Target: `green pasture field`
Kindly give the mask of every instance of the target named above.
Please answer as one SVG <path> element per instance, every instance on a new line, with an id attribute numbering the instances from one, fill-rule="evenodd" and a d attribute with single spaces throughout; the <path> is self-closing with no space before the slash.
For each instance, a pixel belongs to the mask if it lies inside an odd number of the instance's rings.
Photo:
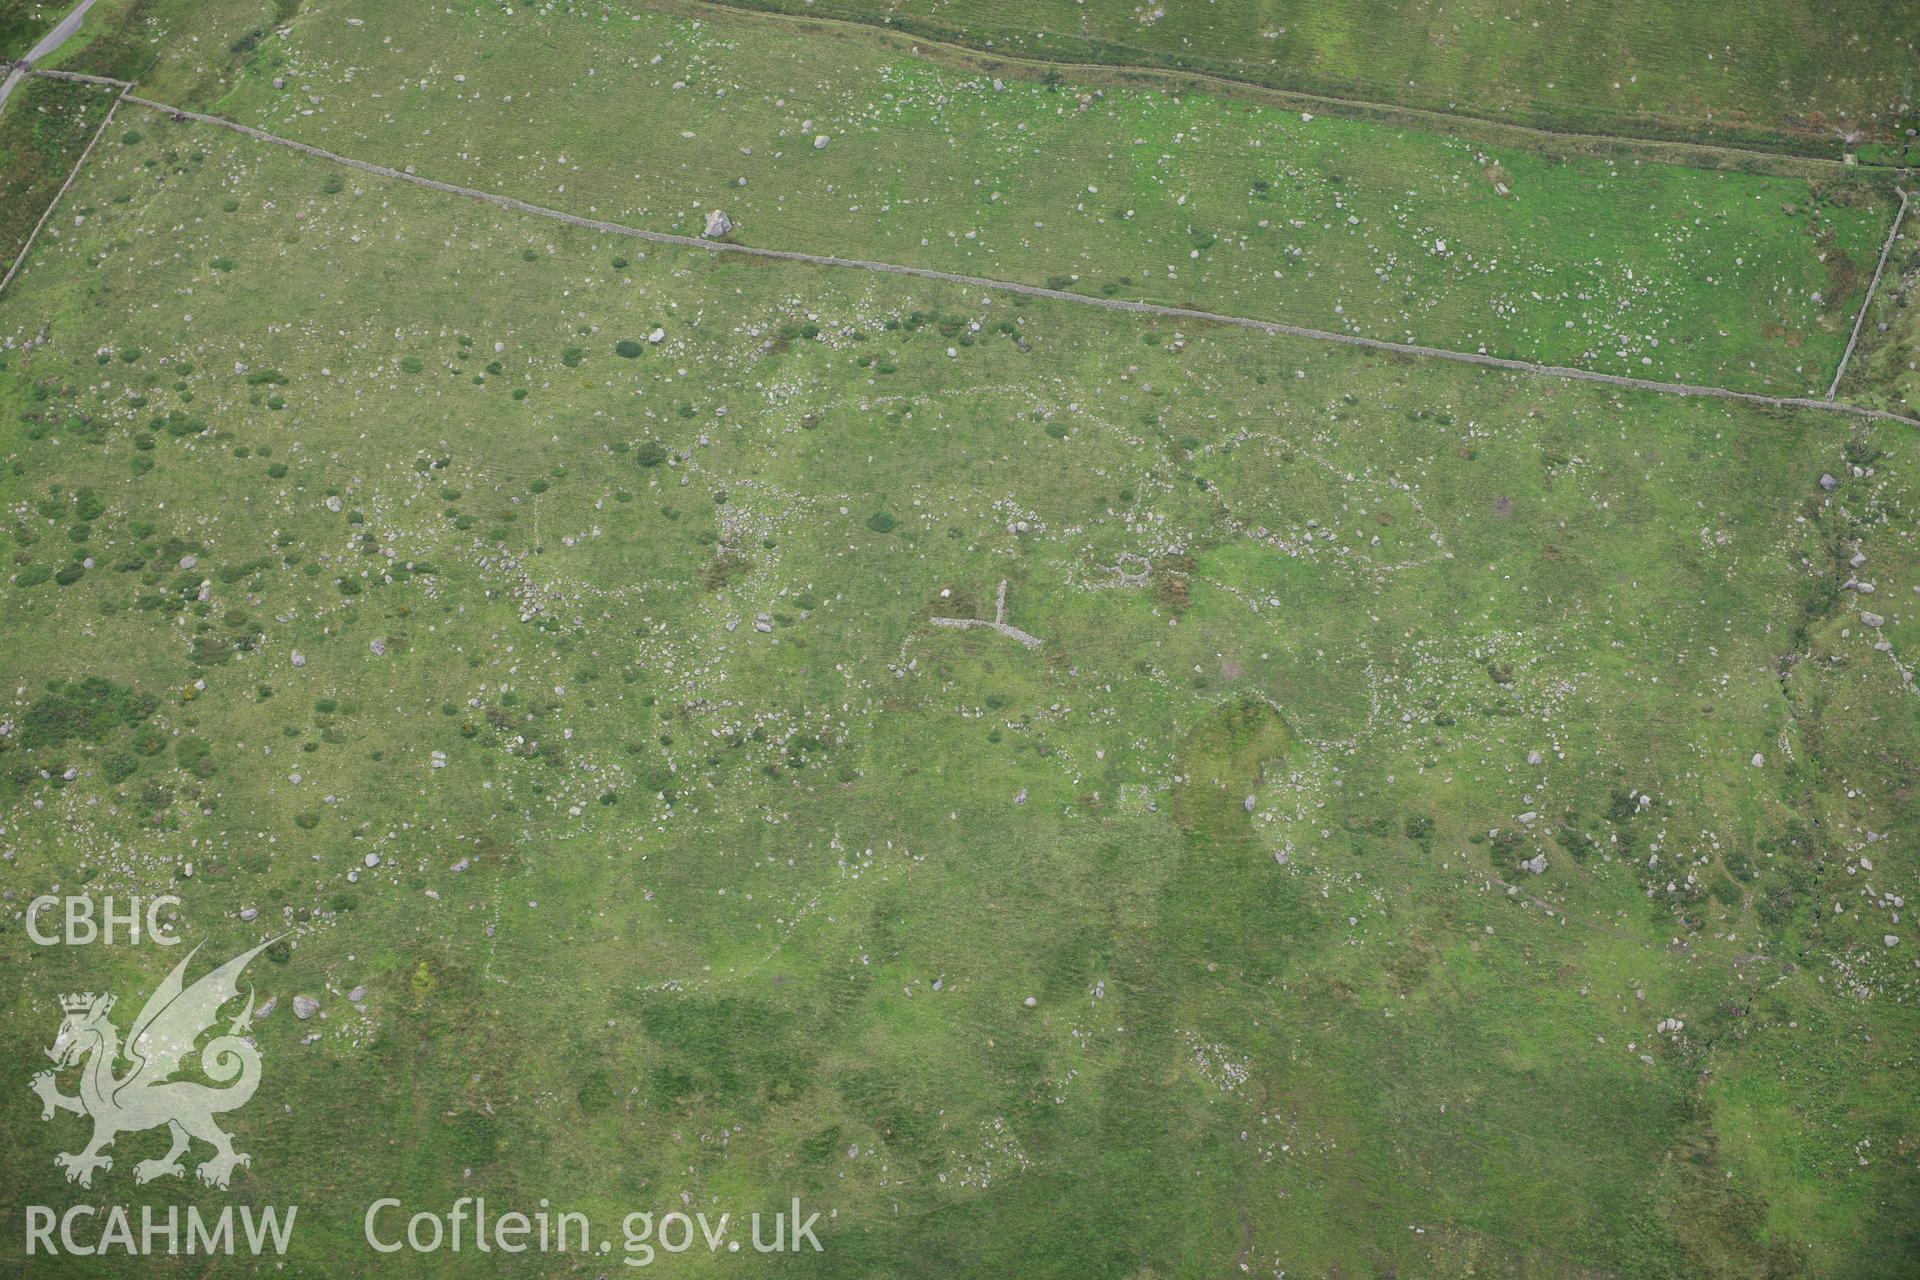
<path id="1" fill-rule="evenodd" d="M 0 675 L 9 698 L 0 740 L 0 1057 L 38 1063 L 60 1024 L 60 991 L 114 989 L 130 1006 L 178 957 L 155 949 L 30 946 L 22 907 L 48 889 L 179 894 L 187 934 L 221 957 L 287 933 L 257 968 L 263 1084 L 230 1127 L 253 1160 L 226 1194 L 130 1177 L 159 1135 L 128 1135 L 90 1192 L 67 1186 L 51 1158 L 82 1140 L 79 1118 L 43 1120 L 24 1077 L 0 1091 L 0 1249 L 32 1204 L 301 1204 L 288 1275 L 521 1276 L 531 1263 L 498 1254 L 372 1255 L 360 1238 L 367 1203 L 560 1205 L 612 1227 L 628 1210 L 822 1208 L 822 1253 L 662 1259 L 673 1274 L 859 1276 L 1907 1277 L 1920 1250 L 1913 1099 L 1916 708 L 1915 438 L 1909 427 L 1563 382 L 878 275 L 660 248 L 441 194 L 126 107 L 0 305 Z M 679 228 L 712 145 L 668 163 L 684 126 L 835 166 L 849 204 L 894 199 L 852 119 L 804 157 L 766 105 L 786 76 L 663 119 L 626 118 L 623 196 L 594 111 L 539 143 L 442 104 L 431 172 L 482 140 L 517 192 Z M 380 41 L 293 71 L 321 100 L 301 135 L 405 163 L 422 128 Z M 1763 247 L 1810 239 L 1776 207 L 1807 197 L 1732 174 L 1553 172 L 1514 159 L 1515 189 L 1666 188 Z M 1066 128 L 1034 87 L 952 101 L 954 143 L 910 133 L 963 183 L 1008 181 L 952 154 L 995 121 Z M 828 207 L 754 173 L 741 233 L 829 231 Z M 1081 116 L 1115 141 L 1151 117 L 1225 135 L 1228 107 L 1135 101 L 1121 120 L 1111 94 Z M 476 18 L 499 62 L 468 64 L 450 30 L 432 91 L 525 57 L 503 20 Z M 1334 166 L 1334 138 L 1272 120 L 1304 175 Z M 625 103 L 651 101 L 655 41 L 622 41 Z M 547 1256 L 535 1274 L 625 1274 L 618 1256 Z M 1069 245 L 1136 252 L 1113 221 L 1079 223 Z M 1440 165 L 1448 146 L 1380 132 L 1372 148 Z M 990 619 L 1004 581 L 1007 620 L 1041 645 L 930 619 Z M 1868 209 L 1824 202 L 1836 235 L 1873 240 Z M 127 1275 L 121 1260 L 60 1259 L 28 1274 Z M 896 91 L 930 114 L 939 72 L 913 67 Z M 269 97 L 250 69 L 229 107 L 264 124 Z M 153 1275 L 208 1275 L 205 1258 L 144 1260 Z M 840 213 L 842 250 L 887 233 Z M 1187 235 L 1162 202 L 1139 234 Z M 1807 280 L 1771 249 L 1767 279 Z"/>
<path id="2" fill-rule="evenodd" d="M 722 13 L 718 22 L 607 7 L 509 13 L 492 5 L 447 12 L 349 1 L 303 8 L 289 26 L 252 46 L 242 68 L 216 75 L 197 60 L 155 67 L 141 91 L 171 104 L 203 108 L 348 155 L 635 226 L 700 235 L 708 208 L 725 209 L 740 243 L 857 256 L 1599 371 L 1786 394 L 1825 394 L 1896 202 L 1885 182 L 1841 171 L 1814 178 L 1689 168 L 1634 156 L 1555 155 L 1226 98 L 983 75 L 836 35 L 787 31 Z M 239 11 L 191 47 L 220 46 L 253 19 Z"/>
<path id="3" fill-rule="evenodd" d="M 1217 0 L 1203 4 L 1096 5 L 1060 0 L 736 0 L 740 7 L 882 24 L 899 31 L 1047 61 L 1189 69 L 1280 88 L 1396 103 L 1572 131 L 1727 141 L 1833 156 L 1894 137 L 1913 114 L 1920 17 L 1900 0 L 1834 5 L 1809 0 L 1732 6 L 1700 0 L 1629 6 L 1470 2 L 1436 6 L 1375 4 L 1360 0 Z"/>
<path id="4" fill-rule="evenodd" d="M 14 263 L 53 196 L 69 176 L 87 144 L 99 128 L 113 97 L 108 89 L 37 79 L 24 80 L 15 90 L 4 113 L 0 113 L 0 264 L 0 276 Z"/>
<path id="5" fill-rule="evenodd" d="M 1839 390 L 1841 398 L 1914 416 L 1920 405 L 1920 376 L 1915 375 L 1920 356 L 1920 307 L 1916 307 L 1915 289 L 1920 286 L 1920 208 L 1910 207 L 1889 253 L 1880 285 L 1865 316 L 1857 350 Z"/>

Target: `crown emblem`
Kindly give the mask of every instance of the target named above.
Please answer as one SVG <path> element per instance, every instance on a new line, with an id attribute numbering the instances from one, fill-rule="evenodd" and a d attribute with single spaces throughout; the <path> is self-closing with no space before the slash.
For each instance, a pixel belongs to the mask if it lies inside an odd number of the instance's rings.
<path id="1" fill-rule="evenodd" d="M 64 1011 L 70 1013 L 85 1012 L 91 1008 L 96 998 L 95 993 L 87 992 L 66 995 L 61 997 L 61 1005 Z M 105 996 L 105 1003 L 102 1008 L 102 1013 L 113 1006 L 113 996 Z"/>

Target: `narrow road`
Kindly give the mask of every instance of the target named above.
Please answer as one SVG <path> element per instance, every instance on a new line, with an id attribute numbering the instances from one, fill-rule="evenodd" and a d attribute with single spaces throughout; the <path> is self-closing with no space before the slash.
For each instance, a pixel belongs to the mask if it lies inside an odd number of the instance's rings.
<path id="1" fill-rule="evenodd" d="M 82 0 L 44 37 L 34 46 L 27 56 L 27 62 L 36 63 L 51 54 L 67 41 L 80 27 L 84 18 L 96 0 Z"/>
<path id="2" fill-rule="evenodd" d="M 1339 333 L 1273 321 L 1153 303 L 1099 297 L 1015 282 L 900 264 L 738 244 L 643 229 L 548 208 L 509 196 L 444 182 L 333 152 L 216 116 L 185 110 L 125 92 L 121 100 L 171 117 L 217 127 L 373 175 L 608 234 L 717 254 L 726 253 L 930 280 L 1120 312 L 1226 326 L 1392 354 L 1447 361 L 1541 377 L 1593 383 L 1658 394 L 1730 400 L 1778 408 L 1799 408 L 1920 426 L 1920 419 L 1884 410 L 1807 397 L 1783 397 L 1719 387 L 1665 382 Z M 49 70 L 37 74 L 131 89 L 126 82 Z"/>
<path id="3" fill-rule="evenodd" d="M 4 82 L 0 82 L 0 109 L 3 109 L 14 88 L 27 73 L 28 67 L 53 53 L 79 30 L 85 16 L 96 0 L 81 0 L 76 6 L 30 50 L 23 62 L 14 66 Z"/>

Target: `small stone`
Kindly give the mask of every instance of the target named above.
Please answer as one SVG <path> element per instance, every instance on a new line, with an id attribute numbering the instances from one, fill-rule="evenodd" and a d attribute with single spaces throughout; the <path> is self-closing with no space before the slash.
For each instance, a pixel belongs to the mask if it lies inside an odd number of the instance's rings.
<path id="1" fill-rule="evenodd" d="M 347 998 L 350 1003 L 358 1004 L 364 1001 L 366 997 L 366 988 L 362 985 L 357 985 L 348 992 Z"/>
<path id="2" fill-rule="evenodd" d="M 241 910 L 238 917 L 243 921 L 251 921 L 258 917 L 258 909 L 250 907 Z"/>
<path id="3" fill-rule="evenodd" d="M 369 868 L 374 868 L 380 866 L 382 859 L 378 853 L 370 852 L 365 855 L 364 862 L 365 866 Z"/>
<path id="4" fill-rule="evenodd" d="M 1023 805 L 1027 802 L 1028 793 L 1026 789 L 1022 788 L 1018 792 L 1014 798 L 1013 802 L 1017 805 Z"/>
<path id="5" fill-rule="evenodd" d="M 813 141 L 813 145 L 816 150 L 824 149 L 829 143 L 830 139 L 828 135 L 820 134 L 815 137 Z"/>
<path id="6" fill-rule="evenodd" d="M 1878 628 L 1884 626 L 1884 619 L 1881 615 L 1868 611 L 1863 611 L 1860 615 L 1861 620 L 1864 625 L 1871 628 Z"/>
<path id="7" fill-rule="evenodd" d="M 1257 799 L 1255 795 L 1250 794 L 1245 797 L 1244 804 L 1245 810 L 1250 813 L 1254 812 L 1257 806 Z"/>
<path id="8" fill-rule="evenodd" d="M 1763 754 L 1756 752 L 1751 758 L 1750 763 L 1752 767 L 1759 768 L 1764 767 L 1765 763 L 1765 758 Z"/>
<path id="9" fill-rule="evenodd" d="M 291 655 L 291 665 L 296 668 L 303 668 L 306 664 L 306 659 L 303 653 L 298 650 L 294 650 Z"/>
<path id="10" fill-rule="evenodd" d="M 180 569 L 185 570 L 190 570 L 196 567 L 198 562 L 196 556 L 192 555 L 186 555 L 181 557 L 179 564 Z"/>
<path id="11" fill-rule="evenodd" d="M 1538 750 L 1534 750 L 1529 752 L 1527 759 L 1528 764 L 1534 766 L 1542 764 L 1544 760 L 1543 754 Z"/>
<path id="12" fill-rule="evenodd" d="M 1521 868 L 1536 876 L 1544 873 L 1547 868 L 1547 857 L 1543 853 L 1535 855 L 1532 859 L 1524 860 L 1519 864 Z"/>
<path id="13" fill-rule="evenodd" d="M 1037 997 L 1029 996 L 1024 999 L 1024 1006 L 1028 1008 L 1032 1008 L 1037 1006 Z"/>
<path id="14" fill-rule="evenodd" d="M 1883 936 L 1883 944 L 1890 948 L 1898 945 L 1899 939 L 1897 935 L 1888 934 Z"/>
<path id="15" fill-rule="evenodd" d="M 734 225 L 728 215 L 722 209 L 714 208 L 707 211 L 705 219 L 704 237 L 712 239 L 722 239 L 732 232 Z"/>
<path id="16" fill-rule="evenodd" d="M 1822 474 L 1819 480 L 1820 487 L 1824 490 L 1830 492 L 1835 490 L 1838 486 L 1838 482 L 1832 474 Z"/>
<path id="17" fill-rule="evenodd" d="M 319 1009 L 319 1002 L 310 996 L 302 995 L 295 995 L 292 1002 L 295 1015 L 299 1020 L 306 1020 L 312 1017 Z"/>
<path id="18" fill-rule="evenodd" d="M 386 646 L 384 640 L 376 638 L 370 642 L 370 650 L 376 656 L 384 656 L 386 652 Z"/>

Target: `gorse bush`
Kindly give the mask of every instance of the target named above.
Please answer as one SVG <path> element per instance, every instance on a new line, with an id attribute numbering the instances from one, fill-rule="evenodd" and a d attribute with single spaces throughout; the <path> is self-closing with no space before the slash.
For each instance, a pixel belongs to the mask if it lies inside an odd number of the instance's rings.
<path id="1" fill-rule="evenodd" d="M 149 718 L 157 708 L 157 700 L 100 676 L 88 676 L 79 681 L 56 681 L 49 684 L 45 694 L 31 703 L 22 717 L 19 734 L 20 746 L 29 749 L 59 745 L 73 739 L 99 743 L 120 726 L 137 724 Z"/>

